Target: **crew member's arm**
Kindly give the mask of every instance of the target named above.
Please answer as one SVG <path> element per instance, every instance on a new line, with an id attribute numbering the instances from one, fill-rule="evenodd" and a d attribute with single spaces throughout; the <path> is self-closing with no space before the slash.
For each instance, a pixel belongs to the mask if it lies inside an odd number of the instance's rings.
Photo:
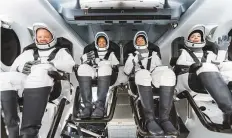
<path id="1" fill-rule="evenodd" d="M 62 48 L 63 49 L 60 49 L 56 56 L 54 60 L 51 61 L 54 65 L 56 69 L 60 70 L 65 72 L 72 73 L 73 67 L 75 64 L 75 63 L 72 57 L 66 49 Z"/>
<path id="2" fill-rule="evenodd" d="M 134 63 L 132 62 L 136 62 L 132 60 L 134 60 L 134 58 L 133 54 L 129 54 L 129 56 L 127 60 L 126 61 L 124 69 L 124 73 L 129 76 L 131 73 L 134 67 Z"/>
<path id="3" fill-rule="evenodd" d="M 33 61 L 33 51 L 31 50 L 27 50 L 29 51 L 26 51 L 20 54 L 15 60 L 12 65 L 10 69 L 11 72 L 22 72 L 24 67 L 25 63 L 29 61 Z"/>

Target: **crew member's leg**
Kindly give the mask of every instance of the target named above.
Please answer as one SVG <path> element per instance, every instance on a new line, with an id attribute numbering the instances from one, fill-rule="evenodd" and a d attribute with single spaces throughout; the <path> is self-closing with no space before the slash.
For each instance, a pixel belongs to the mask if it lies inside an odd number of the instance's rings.
<path id="1" fill-rule="evenodd" d="M 79 66 L 78 71 L 78 79 L 80 90 L 81 95 L 83 103 L 85 107 L 83 111 L 80 114 L 80 118 L 89 118 L 91 116 L 92 110 L 92 89 L 91 82 L 93 77 L 94 79 L 95 73 L 95 72 L 94 68 L 87 64 L 83 64 Z"/>
<path id="2" fill-rule="evenodd" d="M 154 107 L 153 94 L 151 84 L 152 79 L 149 71 L 144 69 L 140 70 L 135 73 L 135 82 L 137 86 L 139 95 L 140 97 L 143 109 L 145 120 L 146 125 L 147 129 L 151 134 L 156 135 L 161 135 L 164 133 L 162 129 L 160 127 L 155 121 L 154 111 Z"/>
<path id="3" fill-rule="evenodd" d="M 171 69 L 169 69 L 166 67 L 157 67 L 152 73 L 152 81 L 153 85 L 157 88 L 159 88 L 160 97 L 159 110 L 160 123 L 166 134 L 177 135 L 179 133 L 173 125 L 169 120 L 169 117 L 171 109 L 173 105 L 173 100 L 174 90 L 176 82 L 176 77 L 174 73 Z"/>

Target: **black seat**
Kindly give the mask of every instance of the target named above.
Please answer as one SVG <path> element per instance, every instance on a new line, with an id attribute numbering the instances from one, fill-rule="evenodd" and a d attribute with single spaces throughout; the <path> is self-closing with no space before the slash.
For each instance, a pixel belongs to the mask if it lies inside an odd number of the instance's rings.
<path id="1" fill-rule="evenodd" d="M 117 44 L 112 41 L 110 41 L 108 50 L 112 51 L 112 53 L 113 51 L 115 55 L 119 62 L 120 60 L 120 48 Z M 95 42 L 93 42 L 89 44 L 84 48 L 84 50 L 83 54 L 85 54 L 91 51 L 92 51 L 96 50 L 95 46 Z M 118 69 L 116 68 L 114 69 L 113 70 L 111 80 L 111 85 L 112 85 L 116 82 L 118 75 Z M 97 86 L 97 78 L 96 78 L 92 80 L 92 84 L 93 86 Z"/>
<path id="2" fill-rule="evenodd" d="M 127 54 L 132 53 L 134 53 L 136 50 L 133 43 L 133 40 L 132 40 L 125 44 L 124 48 L 123 46 L 123 51 L 124 63 L 124 65 L 129 55 Z M 149 50 L 157 52 L 158 55 L 161 59 L 161 55 L 159 47 L 153 43 L 149 42 L 148 49 Z"/>
<path id="3" fill-rule="evenodd" d="M 61 80 L 67 80 L 69 79 L 68 74 L 63 73 L 62 79 L 58 79 L 53 77 L 55 77 L 54 75 L 52 76 L 54 79 L 55 82 L 53 87 L 52 90 L 52 91 L 49 98 L 49 102 L 51 102 L 59 97 L 61 93 L 62 88 L 61 84 Z M 57 46 L 62 48 L 66 48 L 69 53 L 73 56 L 73 46 L 72 42 L 65 38 L 61 37 L 60 37 L 58 38 L 57 39 Z M 35 44 L 36 43 L 33 43 L 29 45 L 24 48 L 23 51 L 29 50 L 31 49 L 35 49 L 37 48 Z M 19 105 L 21 105 L 22 107 L 23 101 L 23 97 L 22 97 L 17 101 L 19 101 Z M 51 74 L 50 75 L 51 77 Z"/>

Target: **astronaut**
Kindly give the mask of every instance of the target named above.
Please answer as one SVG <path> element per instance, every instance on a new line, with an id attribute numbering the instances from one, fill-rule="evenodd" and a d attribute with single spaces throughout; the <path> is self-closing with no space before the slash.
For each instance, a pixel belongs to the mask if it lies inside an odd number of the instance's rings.
<path id="1" fill-rule="evenodd" d="M 80 90 L 81 96 L 85 107 L 84 108 L 80 114 L 80 118 L 102 118 L 104 115 L 104 110 L 106 99 L 107 94 L 111 83 L 111 78 L 115 71 L 114 70 L 119 63 L 118 59 L 116 58 L 115 54 L 111 48 L 109 39 L 106 33 L 102 32 L 98 32 L 95 36 L 95 42 L 94 46 L 88 46 L 84 49 L 84 53 L 81 58 L 82 63 L 79 67 L 78 70 L 78 79 Z M 97 77 L 97 100 L 94 104 L 92 101 L 92 79 L 95 79 Z M 93 105 L 95 105 L 95 109 L 93 111 Z"/>
<path id="2" fill-rule="evenodd" d="M 228 122 L 231 123 L 229 117 L 232 113 L 232 96 L 228 88 L 221 75 L 217 66 L 212 62 L 216 60 L 216 55 L 211 51 L 202 50 L 206 43 L 205 38 L 205 27 L 202 25 L 196 25 L 191 29 L 185 37 L 185 49 L 181 49 L 181 54 L 177 60 L 176 67 L 180 67 L 181 71 L 178 72 L 177 77 L 177 83 L 176 88 L 177 94 L 183 92 L 184 90 L 193 91 L 197 91 L 202 90 L 204 87 L 216 102 L 224 114 L 224 119 L 223 124 L 228 126 Z M 226 41 L 227 40 L 223 38 L 219 43 Z"/>
<path id="3" fill-rule="evenodd" d="M 162 66 L 161 60 L 158 55 L 155 51 L 148 50 L 148 38 L 146 32 L 142 31 L 138 31 L 134 37 L 133 44 L 136 49 L 135 53 L 130 53 L 128 58 L 126 61 L 124 71 L 126 75 L 135 74 L 135 84 L 137 85 L 139 96 L 141 100 L 142 105 L 145 118 L 145 123 L 148 131 L 153 135 L 163 135 L 164 133 L 173 135 L 177 135 L 179 133 L 173 125 L 169 120 L 169 116 L 173 101 L 174 87 L 176 83 L 176 77 L 173 71 L 166 66 Z M 152 89 L 152 85 L 159 89 L 160 97 L 159 109 L 160 127 L 155 120 L 154 111 L 153 94 Z"/>
<path id="4" fill-rule="evenodd" d="M 210 35 L 207 36 L 208 40 L 216 44 L 216 46 L 218 49 L 217 58 L 212 62 L 215 63 L 218 67 L 220 72 L 226 84 L 231 85 L 232 83 L 232 55 L 231 35 L 232 29 L 231 21 L 230 21 L 222 24 L 217 27 L 214 28 L 210 31 Z"/>
<path id="5" fill-rule="evenodd" d="M 23 105 L 22 120 L 20 132 L 21 138 L 37 138 L 38 133 L 41 126 L 41 123 L 48 100 L 51 91 L 54 84 L 54 79 L 48 75 L 48 71 L 63 71 L 71 74 L 73 66 L 76 65 L 72 57 L 66 49 L 62 48 L 58 48 L 57 38 L 54 33 L 46 24 L 40 23 L 36 23 L 33 25 L 33 29 L 35 44 L 35 48 L 27 50 L 17 57 L 12 66 L 9 72 L 1 72 L 0 77 L 1 102 L 6 124 L 9 132 L 9 138 L 19 138 L 19 119 L 17 111 L 17 99 L 18 95 L 23 95 Z"/>

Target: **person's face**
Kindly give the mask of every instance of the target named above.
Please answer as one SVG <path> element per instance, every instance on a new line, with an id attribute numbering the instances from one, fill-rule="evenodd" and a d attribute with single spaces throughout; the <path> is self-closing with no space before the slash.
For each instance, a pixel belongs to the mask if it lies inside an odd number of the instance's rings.
<path id="1" fill-rule="evenodd" d="M 189 37 L 189 41 L 190 41 L 194 43 L 201 43 L 202 39 L 201 41 L 201 34 L 199 33 L 194 33 Z"/>
<path id="2" fill-rule="evenodd" d="M 41 44 L 49 44 L 47 43 L 51 42 L 52 38 L 53 39 L 52 35 L 48 30 L 44 29 L 38 29 L 36 33 L 36 38 L 38 43 Z"/>
<path id="3" fill-rule="evenodd" d="M 102 37 L 101 36 L 98 40 L 98 44 L 99 48 L 103 48 L 106 47 L 106 40 Z"/>
<path id="4" fill-rule="evenodd" d="M 137 38 L 136 41 L 136 45 L 140 46 L 144 46 L 146 43 L 143 37 L 141 37 L 141 36 Z"/>

